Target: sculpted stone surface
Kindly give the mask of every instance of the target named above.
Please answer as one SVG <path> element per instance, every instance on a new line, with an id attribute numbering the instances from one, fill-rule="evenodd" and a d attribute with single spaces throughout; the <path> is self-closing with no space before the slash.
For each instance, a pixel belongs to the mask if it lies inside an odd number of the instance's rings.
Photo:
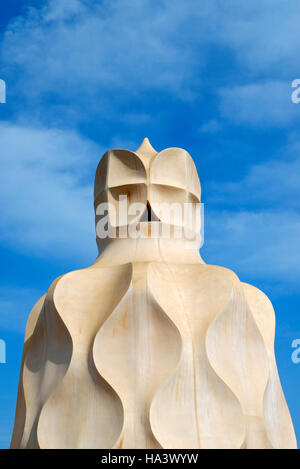
<path id="1" fill-rule="evenodd" d="M 112 150 L 104 155 L 97 169 L 95 183 L 95 204 L 99 255 L 92 266 L 62 276 L 54 281 L 46 295 L 37 302 L 28 318 L 21 371 L 14 429 L 11 448 L 296 448 L 296 442 L 292 422 L 278 376 L 274 353 L 275 316 L 270 300 L 255 287 L 241 282 L 235 273 L 222 267 L 205 264 L 199 254 L 200 240 L 197 236 L 200 229 L 196 214 L 201 192 L 197 171 L 190 155 L 180 148 L 169 148 L 157 153 L 146 138 L 138 151 Z M 168 214 L 161 206 L 174 204 L 179 208 L 190 207 L 193 215 L 192 219 L 185 218 L 182 212 Z M 137 217 L 130 207 L 137 202 L 144 209 Z M 101 236 L 107 227 L 114 228 L 115 236 Z M 140 236 L 129 236 L 127 229 L 134 226 Z M 178 227 L 187 228 L 180 237 L 175 233 Z M 104 214 L 101 207 L 108 203 L 108 213 Z M 165 227 L 170 228 L 168 236 L 162 235 Z M 196 236 L 193 244 L 191 234 Z M 128 206 L 122 204 L 126 198 Z"/>

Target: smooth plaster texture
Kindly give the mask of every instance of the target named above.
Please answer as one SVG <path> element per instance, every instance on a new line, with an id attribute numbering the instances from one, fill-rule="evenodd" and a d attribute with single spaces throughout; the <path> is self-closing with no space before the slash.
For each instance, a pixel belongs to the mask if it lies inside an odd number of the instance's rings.
<path id="1" fill-rule="evenodd" d="M 88 268 L 69 273 L 55 280 L 46 295 L 37 302 L 28 319 L 20 378 L 15 424 L 11 444 L 12 448 L 286 448 L 297 448 L 292 422 L 279 380 L 274 353 L 275 316 L 271 303 L 262 291 L 240 281 L 234 272 L 222 267 L 205 264 L 199 255 L 199 246 L 187 249 L 184 239 L 153 239 L 147 235 L 151 226 L 181 222 L 165 220 L 157 215 L 160 202 L 198 203 L 202 191 L 195 166 L 189 154 L 180 148 L 169 148 L 157 153 L 146 138 L 138 151 L 112 150 L 104 155 L 97 169 L 95 183 L 95 210 L 102 201 L 110 201 L 118 209 L 118 195 L 127 195 L 130 201 L 142 202 L 152 212 L 150 223 L 143 215 L 139 227 L 145 235 L 145 239 L 97 239 L 100 254 L 94 264 Z M 200 227 L 192 224 L 189 229 L 196 232 Z"/>

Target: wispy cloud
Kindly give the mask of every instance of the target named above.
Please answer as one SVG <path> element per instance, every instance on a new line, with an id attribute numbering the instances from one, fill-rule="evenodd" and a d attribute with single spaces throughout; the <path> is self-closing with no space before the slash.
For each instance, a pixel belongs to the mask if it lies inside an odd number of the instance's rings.
<path id="1" fill-rule="evenodd" d="M 7 104 L 0 106 L 0 243 L 8 258 L 12 251 L 26 251 L 26 270 L 21 256 L 17 264 L 23 271 L 52 262 L 54 266 L 49 277 L 53 280 L 53 270 L 60 274 L 64 263 L 86 265 L 96 256 L 92 185 L 95 169 L 102 152 L 111 147 L 136 148 L 144 134 L 154 133 L 154 145 L 158 150 L 168 145 L 185 146 L 212 180 L 202 181 L 205 192 L 205 243 L 202 252 L 205 261 L 231 268 L 245 281 L 249 281 L 262 288 L 275 285 L 274 295 L 299 292 L 300 256 L 299 246 L 300 228 L 298 175 L 300 171 L 298 124 L 300 120 L 300 106 L 291 102 L 291 81 L 300 77 L 298 42 L 300 15 L 300 0 L 225 0 L 113 0 L 44 0 L 32 2 L 24 0 L 23 15 L 12 18 L 0 40 L 1 78 L 7 82 Z M 0 293 L 0 330 L 23 333 L 29 312 L 36 301 L 44 292 L 38 288 L 47 281 L 35 281 L 34 287 L 8 284 L 7 272 L 3 269 Z M 15 375 L 19 363 L 14 359 L 5 368 L 6 391 L 1 394 L 3 401 L 0 432 L 0 443 L 9 446 L 8 426 L 13 424 L 12 403 L 16 382 L 7 387 L 10 377 Z M 294 320 L 294 331 L 299 330 L 299 322 L 290 305 L 278 314 L 281 330 Z M 4 18 L 13 11 L 15 2 L 3 2 Z M 284 367 L 289 363 L 289 350 L 282 352 Z M 15 349 L 13 340 L 9 349 Z"/>
<path id="2" fill-rule="evenodd" d="M 225 3 L 219 0 L 213 2 L 218 11 L 217 16 L 217 22 L 220 27 L 218 37 L 233 49 L 239 64 L 254 76 L 258 74 L 265 76 L 285 78 L 299 73 L 299 65 L 297 59 L 297 41 L 300 13 L 300 3 L 296 0 L 287 1 L 283 0 L 254 0 L 250 2 L 241 2 L 237 0 L 230 0 Z"/>
<path id="3" fill-rule="evenodd" d="M 229 88 L 224 88 L 220 90 L 220 95 L 221 99 L 220 108 L 222 115 L 228 119 L 238 124 L 250 125 L 264 127 L 277 127 L 288 126 L 294 122 L 297 123 L 300 118 L 300 107 L 297 107 L 291 100 L 291 96 L 292 90 L 290 81 L 268 81 L 263 83 L 238 86 L 233 86 Z"/>
<path id="4" fill-rule="evenodd" d="M 296 40 L 300 15 L 300 4 L 295 0 L 287 2 L 281 0 L 260 2 L 255 0 L 250 3 L 229 0 L 225 3 L 219 0 L 204 0 L 198 4 L 193 1 L 165 0 L 156 3 L 155 8 L 150 0 L 123 0 L 96 2 L 89 0 L 48 0 L 40 4 L 39 8 L 29 8 L 25 16 L 17 18 L 10 23 L 2 44 L 3 69 L 8 76 L 15 77 L 11 81 L 11 93 L 15 92 L 30 100 L 31 105 L 40 108 L 46 98 L 48 108 L 52 109 L 51 119 L 57 118 L 57 110 L 78 121 L 85 118 L 77 109 L 89 105 L 89 111 L 107 118 L 122 106 L 124 93 L 136 100 L 140 94 L 150 90 L 176 96 L 176 100 L 187 100 L 201 97 L 203 86 L 207 84 L 206 69 L 210 62 L 212 54 L 226 52 L 232 65 L 226 72 L 231 86 L 235 81 L 235 86 L 223 87 L 226 77 L 214 76 L 217 96 L 219 87 L 218 83 L 222 83 L 222 110 L 226 115 L 237 110 L 236 118 L 258 125 L 264 117 L 269 121 L 273 110 L 274 115 L 272 121 L 277 125 L 288 121 L 292 118 L 289 106 L 289 89 L 284 85 L 297 76 L 298 68 L 295 59 L 298 53 Z M 257 84 L 257 77 L 265 80 L 265 85 Z M 50 104 L 46 97 L 55 97 Z M 40 112 L 40 118 L 46 117 Z"/>
<path id="5" fill-rule="evenodd" d="M 208 198 L 205 210 L 206 217 L 205 228 L 205 247 L 206 261 L 230 267 L 242 275 L 244 281 L 249 276 L 268 282 L 279 283 L 286 289 L 298 290 L 300 270 L 300 252 L 299 248 L 300 230 L 300 189 L 299 185 L 300 159 L 295 157 L 296 142 L 292 142 L 291 148 L 285 148 L 284 153 L 289 155 L 293 154 L 294 158 L 287 161 L 281 160 L 272 160 L 263 164 L 250 166 L 248 173 L 239 181 L 219 183 L 212 182 L 208 184 Z"/>
<path id="6" fill-rule="evenodd" d="M 263 280 L 270 283 L 280 283 L 285 290 L 288 284 L 290 291 L 298 291 L 300 271 L 300 252 L 299 248 L 300 230 L 300 213 L 291 210 L 282 212 L 262 211 L 228 211 L 210 210 L 206 207 L 205 239 L 204 260 L 209 263 L 226 266 L 236 271 L 243 281 L 251 279 Z"/>
<path id="7" fill-rule="evenodd" d="M 27 319 L 32 308 L 38 300 L 45 292 L 42 292 L 36 289 L 29 289 L 13 286 L 0 287 L 0 330 L 5 331 L 6 330 L 24 334 Z"/>
<path id="8" fill-rule="evenodd" d="M 1 180 L 0 191 L 1 208 L 0 239 L 18 249 L 30 251 L 33 256 L 48 255 L 61 258 L 72 255 L 78 258 L 89 257 L 94 247 L 93 208 L 93 173 L 102 152 L 97 145 L 75 133 L 53 129 L 36 129 L 1 123 L 0 128 L 1 154 L 0 165 Z"/>
<path id="9" fill-rule="evenodd" d="M 222 124 L 218 121 L 214 119 L 212 119 L 202 124 L 198 130 L 198 133 L 211 134 L 215 133 L 222 129 Z"/>
<path id="10" fill-rule="evenodd" d="M 57 2 L 50 0 L 39 10 L 30 9 L 26 17 L 18 18 L 10 25 L 4 39 L 2 51 L 4 62 L 11 69 L 20 71 L 20 82 L 17 89 L 31 99 L 40 97 L 46 93 L 52 93 L 65 99 L 75 98 L 77 102 L 92 104 L 97 96 L 97 105 L 104 106 L 105 94 L 108 90 L 137 92 L 144 90 L 164 88 L 177 93 L 181 90 L 179 97 L 186 96 L 185 86 L 193 74 L 189 65 L 192 61 L 190 46 L 185 50 L 180 45 L 180 36 L 185 32 L 180 30 L 184 24 L 186 13 L 181 17 L 180 12 L 187 10 L 181 6 L 177 12 L 169 5 L 160 4 L 154 9 L 152 2 L 146 1 L 137 2 L 119 1 L 112 3 L 105 2 L 61 1 L 58 7 Z"/>
<path id="11" fill-rule="evenodd" d="M 267 162 L 250 166 L 249 170 L 241 180 L 237 181 L 212 182 L 208 183 L 208 203 L 218 204 L 225 203 L 229 206 L 238 208 L 242 206 L 252 207 L 276 208 L 277 211 L 282 211 L 288 209 L 300 210 L 300 187 L 299 183 L 300 165 L 300 158 L 298 157 L 297 142 L 291 144 L 281 149 L 278 153 L 282 153 L 287 159 L 281 159 L 271 160 Z M 290 147 L 295 148 L 292 152 Z"/>
<path id="12" fill-rule="evenodd" d="M 141 104 L 149 92 L 156 93 L 156 100 L 167 104 L 168 111 L 158 126 L 168 128 L 169 118 L 174 112 L 169 100 L 190 102 L 195 107 L 209 81 L 210 93 L 214 93 L 220 115 L 203 116 L 204 124 L 199 129 L 200 136 L 226 129 L 226 123 L 263 128 L 268 127 L 282 128 L 294 125 L 300 109 L 290 101 L 290 80 L 297 77 L 297 44 L 295 40 L 300 16 L 299 1 L 270 0 L 249 2 L 204 0 L 197 5 L 194 1 L 164 0 L 154 6 L 150 0 L 123 0 L 96 2 L 89 0 L 48 0 L 12 21 L 8 27 L 1 48 L 4 72 L 9 78 L 10 102 L 16 101 L 15 121 L 0 125 L 0 138 L 2 146 L 0 197 L 4 206 L 0 226 L 1 241 L 31 251 L 33 255 L 80 256 L 90 255 L 94 240 L 92 204 L 92 178 L 98 159 L 109 142 L 114 146 L 131 146 L 133 137 L 122 132 L 122 124 L 150 124 L 152 118 L 150 97 L 147 106 Z M 235 236 L 240 235 L 242 246 L 238 254 L 241 266 L 250 266 L 260 251 L 255 252 L 251 243 L 260 239 L 266 244 L 265 265 L 271 265 L 272 251 L 284 252 L 284 243 L 294 245 L 297 234 L 298 187 L 296 174 L 300 171 L 298 157 L 295 152 L 290 161 L 275 161 L 252 166 L 241 182 L 231 181 L 221 184 L 210 183 L 208 203 L 230 204 L 231 213 L 219 219 L 226 225 L 227 239 L 214 220 L 216 204 L 206 224 L 211 236 L 211 257 L 227 264 L 222 251 L 235 255 L 239 240 Z M 89 119 L 100 131 L 101 148 L 84 135 L 90 135 Z M 286 271 L 286 260 L 264 274 L 273 276 Z M 250 259 L 246 254 L 246 237 L 250 237 Z M 111 122 L 109 137 L 104 135 L 107 121 Z M 223 76 L 219 76 L 219 59 L 224 57 L 226 61 L 220 65 Z M 278 227 L 280 215 L 286 228 Z M 218 248 L 220 242 L 228 247 L 224 250 Z M 286 256 L 292 264 L 296 269 L 293 258 Z M 215 67 L 212 75 L 211 56 Z M 269 222 L 267 228 L 263 222 L 267 218 Z M 280 235 L 277 241 L 276 226 Z"/>

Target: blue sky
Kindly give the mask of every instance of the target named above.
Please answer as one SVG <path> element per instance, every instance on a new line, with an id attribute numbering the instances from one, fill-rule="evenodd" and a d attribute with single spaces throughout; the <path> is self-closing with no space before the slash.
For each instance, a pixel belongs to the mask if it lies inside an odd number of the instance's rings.
<path id="1" fill-rule="evenodd" d="M 7 349 L 7 364 L 0 364 L 0 447 L 8 447 L 13 423 L 19 371 L 26 319 L 32 306 L 56 277 L 69 271 L 89 265 L 96 256 L 92 191 L 94 173 L 102 152 L 113 147 L 135 150 L 146 135 L 157 150 L 172 146 L 186 148 L 195 160 L 202 185 L 205 208 L 205 241 L 201 254 L 206 262 L 230 267 L 244 280 L 263 290 L 273 302 L 277 319 L 276 350 L 279 372 L 299 441 L 300 437 L 300 403 L 297 395 L 300 384 L 300 364 L 291 363 L 292 341 L 300 337 L 300 296 L 299 287 L 300 265 L 300 183 L 300 106 L 291 102 L 291 82 L 300 76 L 298 41 L 300 16 L 299 0 L 201 0 L 163 0 L 159 1 L 135 0 L 96 1 L 90 0 L 1 0 L 0 19 L 0 77 L 7 83 L 7 104 L 0 104 L 0 255 L 1 263 L 0 304 L 0 339 L 5 340 Z"/>

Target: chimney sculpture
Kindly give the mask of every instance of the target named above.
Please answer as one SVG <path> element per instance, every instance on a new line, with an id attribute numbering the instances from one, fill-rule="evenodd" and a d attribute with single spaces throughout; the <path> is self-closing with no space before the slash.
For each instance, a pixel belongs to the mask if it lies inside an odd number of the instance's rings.
<path id="1" fill-rule="evenodd" d="M 234 272 L 222 267 L 205 264 L 199 254 L 199 208 L 201 190 L 196 168 L 190 155 L 183 149 L 169 148 L 157 153 L 146 138 L 137 151 L 110 150 L 103 156 L 96 173 L 94 195 L 99 256 L 91 267 L 62 275 L 52 283 L 48 292 L 34 306 L 27 323 L 14 429 L 11 448 L 153 448 L 179 449 L 230 448 L 296 448 L 294 430 L 277 371 L 274 353 L 275 316 L 270 300 L 257 288 L 241 282 Z"/>

